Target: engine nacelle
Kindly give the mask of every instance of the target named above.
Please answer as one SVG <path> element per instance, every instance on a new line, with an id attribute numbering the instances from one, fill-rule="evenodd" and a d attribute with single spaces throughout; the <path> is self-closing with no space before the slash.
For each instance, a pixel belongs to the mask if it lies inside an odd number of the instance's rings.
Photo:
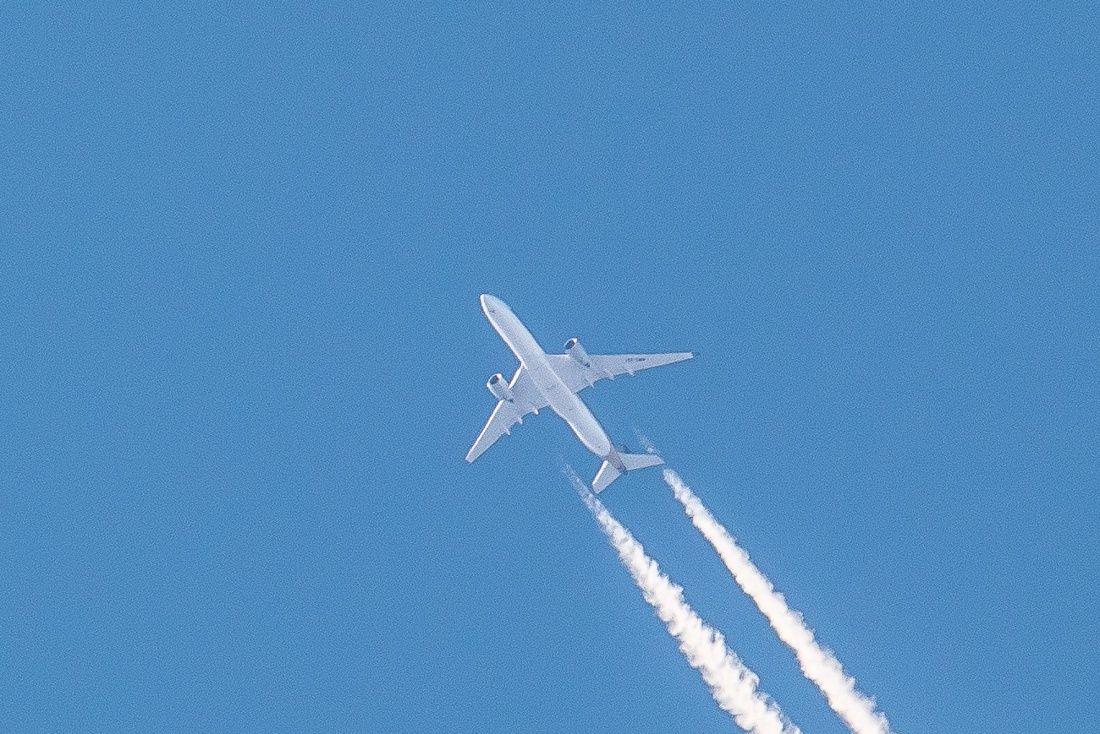
<path id="1" fill-rule="evenodd" d="M 513 402 L 514 398 L 513 394 L 506 381 L 501 373 L 496 373 L 490 377 L 486 385 L 489 391 L 495 398 L 509 402 Z"/>
<path id="2" fill-rule="evenodd" d="M 586 367 L 591 367 L 591 360 L 584 348 L 580 344 L 578 339 L 574 337 L 565 342 L 564 347 L 568 355 L 577 362 Z"/>

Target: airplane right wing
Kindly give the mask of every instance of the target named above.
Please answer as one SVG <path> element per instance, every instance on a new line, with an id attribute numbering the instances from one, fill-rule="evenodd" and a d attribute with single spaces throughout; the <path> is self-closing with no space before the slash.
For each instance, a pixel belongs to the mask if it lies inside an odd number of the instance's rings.
<path id="1" fill-rule="evenodd" d="M 471 463 L 475 460 L 503 435 L 509 434 L 512 427 L 521 422 L 524 415 L 537 412 L 548 405 L 541 393 L 531 380 L 522 364 L 517 370 L 509 384 L 513 400 L 499 400 L 484 427 L 465 457 L 466 461 Z"/>
<path id="2" fill-rule="evenodd" d="M 568 354 L 547 355 L 549 362 L 554 370 L 571 391 L 577 393 L 604 378 L 612 378 L 624 374 L 634 375 L 638 371 L 671 364 L 689 359 L 695 356 L 693 352 L 678 352 L 674 353 L 642 354 L 584 355 L 589 364 L 584 364 Z"/>

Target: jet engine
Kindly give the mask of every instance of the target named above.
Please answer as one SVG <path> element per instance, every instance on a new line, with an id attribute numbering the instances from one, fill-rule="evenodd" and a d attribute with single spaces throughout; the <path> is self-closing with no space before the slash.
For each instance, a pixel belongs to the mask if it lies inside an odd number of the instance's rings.
<path id="1" fill-rule="evenodd" d="M 486 385 L 490 393 L 499 400 L 510 402 L 514 402 L 514 396 L 506 381 L 501 373 L 496 373 L 490 377 Z"/>
<path id="2" fill-rule="evenodd" d="M 589 355 L 581 345 L 578 339 L 574 337 L 565 342 L 564 347 L 570 357 L 585 367 L 591 367 L 591 362 Z"/>

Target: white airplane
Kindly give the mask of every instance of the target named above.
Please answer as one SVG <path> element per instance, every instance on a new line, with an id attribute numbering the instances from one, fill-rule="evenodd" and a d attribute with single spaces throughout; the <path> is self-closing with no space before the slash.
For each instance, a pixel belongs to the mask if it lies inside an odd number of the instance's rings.
<path id="1" fill-rule="evenodd" d="M 577 394 L 602 379 L 682 361 L 694 357 L 692 352 L 650 354 L 589 355 L 574 337 L 565 342 L 565 354 L 546 354 L 523 324 L 504 302 L 485 293 L 480 298 L 483 311 L 492 326 L 521 363 L 510 382 L 506 383 L 501 372 L 489 378 L 487 388 L 498 402 L 486 424 L 465 457 L 467 462 L 472 462 L 527 415 L 548 406 L 567 423 L 583 444 L 604 461 L 591 484 L 597 494 L 626 471 L 663 464 L 663 460 L 656 454 L 637 454 L 618 449 L 612 444 L 603 428 Z"/>

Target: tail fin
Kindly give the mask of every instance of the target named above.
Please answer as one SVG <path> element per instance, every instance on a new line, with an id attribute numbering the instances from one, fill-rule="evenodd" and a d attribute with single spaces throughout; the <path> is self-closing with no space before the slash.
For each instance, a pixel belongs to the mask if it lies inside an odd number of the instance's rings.
<path id="1" fill-rule="evenodd" d="M 628 471 L 663 464 L 663 460 L 658 454 L 637 454 L 621 452 L 617 455 L 621 462 L 624 470 Z M 605 460 L 594 478 L 592 485 L 594 492 L 599 494 L 624 472 Z"/>

